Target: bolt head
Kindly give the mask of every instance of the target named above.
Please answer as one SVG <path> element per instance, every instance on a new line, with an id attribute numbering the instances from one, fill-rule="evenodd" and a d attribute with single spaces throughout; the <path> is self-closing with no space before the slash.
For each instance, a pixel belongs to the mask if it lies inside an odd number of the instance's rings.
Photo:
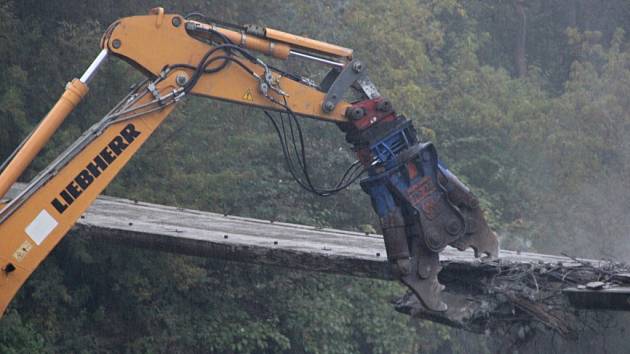
<path id="1" fill-rule="evenodd" d="M 378 111 L 383 112 L 391 112 L 392 110 L 392 106 L 391 102 L 387 100 L 383 100 L 383 101 L 378 102 L 376 107 Z"/>
<path id="2" fill-rule="evenodd" d="M 331 101 L 326 101 L 323 106 L 324 111 L 326 112 L 330 112 L 335 108 L 335 104 Z"/>
<path id="3" fill-rule="evenodd" d="M 365 113 L 365 112 L 362 108 L 358 107 L 351 107 L 347 110 L 346 115 L 346 116 L 352 120 L 358 120 L 364 117 Z"/>
<path id="4" fill-rule="evenodd" d="M 363 71 L 364 67 L 362 63 L 363 62 L 357 61 L 353 63 L 352 69 L 357 73 L 359 73 Z"/>
<path id="5" fill-rule="evenodd" d="M 179 17 L 174 17 L 172 20 L 172 25 L 175 27 L 179 27 L 181 24 L 181 18 Z"/>
<path id="6" fill-rule="evenodd" d="M 259 88 L 263 95 L 267 95 L 269 89 L 269 85 L 267 83 L 261 82 L 259 86 Z"/>
<path id="7" fill-rule="evenodd" d="M 118 39 L 114 39 L 112 42 L 112 47 L 116 49 L 120 48 L 121 46 L 121 41 Z"/>
<path id="8" fill-rule="evenodd" d="M 176 77 L 176 82 L 180 87 L 185 85 L 188 83 L 188 79 L 189 80 L 187 75 L 182 73 L 183 74 L 178 74 Z"/>

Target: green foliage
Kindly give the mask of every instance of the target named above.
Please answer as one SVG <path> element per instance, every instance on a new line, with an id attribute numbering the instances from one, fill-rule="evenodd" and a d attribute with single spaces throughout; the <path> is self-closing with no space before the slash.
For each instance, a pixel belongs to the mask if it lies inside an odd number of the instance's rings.
<path id="1" fill-rule="evenodd" d="M 567 251 L 582 256 L 627 257 L 630 251 L 624 241 L 630 186 L 628 128 L 630 120 L 630 44 L 623 33 L 629 29 L 627 1 L 528 1 L 527 78 L 516 79 L 513 54 L 517 23 L 513 1 L 442 0 L 414 1 L 246 1 L 208 1 L 178 2 L 167 6 L 170 12 L 202 11 L 215 18 L 241 23 L 258 23 L 354 48 L 383 94 L 392 100 L 397 110 L 412 119 L 425 139 L 435 141 L 443 161 L 476 192 L 507 248 Z M 28 282 L 0 323 L 0 352 L 106 352 L 337 353 L 488 352 L 490 344 L 436 324 L 414 321 L 394 312 L 388 300 L 405 291 L 397 284 L 355 279 L 122 248 L 84 236 L 66 238 Z M 106 192 L 111 195 L 230 214 L 374 232 L 376 223 L 367 198 L 356 185 L 332 198 L 318 198 L 304 192 L 289 178 L 274 132 L 260 112 L 195 97 L 184 102 Z M 81 72 L 98 51 L 98 41 L 106 26 L 119 17 L 143 13 L 160 3 L 151 0 L 121 1 L 0 1 L 0 157 L 5 157 L 46 113 L 61 92 L 64 83 Z M 139 74 L 126 64 L 112 59 L 92 84 L 89 97 L 71 117 L 25 178 L 33 175 L 119 100 Z M 338 176 L 353 159 L 337 128 L 320 122 L 304 122 L 314 178 L 319 185 Z M 321 79 L 326 72 L 290 59 L 286 67 Z"/>
<path id="2" fill-rule="evenodd" d="M 0 322 L 0 352 L 9 354 L 41 352 L 46 348 L 44 339 L 36 331 L 31 324 L 24 323 L 18 312 L 14 310 L 10 310 L 5 313 L 2 322 Z"/>

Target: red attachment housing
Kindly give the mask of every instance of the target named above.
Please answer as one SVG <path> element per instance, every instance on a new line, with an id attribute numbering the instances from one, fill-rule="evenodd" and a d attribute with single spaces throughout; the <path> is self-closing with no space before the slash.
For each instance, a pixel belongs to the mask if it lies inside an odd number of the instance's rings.
<path id="1" fill-rule="evenodd" d="M 366 129 L 379 122 L 384 121 L 389 121 L 394 120 L 396 116 L 395 111 L 391 108 L 391 104 L 385 99 L 381 97 L 358 102 L 353 105 L 350 109 L 354 109 L 358 108 L 363 110 L 365 113 L 362 118 L 352 121 L 353 124 L 357 129 L 362 130 Z"/>
<path id="2" fill-rule="evenodd" d="M 369 148 L 370 147 L 362 147 L 364 148 L 356 149 L 355 153 L 358 159 L 362 164 L 363 166 L 367 167 L 371 166 L 372 160 L 373 160 L 373 156 Z"/>

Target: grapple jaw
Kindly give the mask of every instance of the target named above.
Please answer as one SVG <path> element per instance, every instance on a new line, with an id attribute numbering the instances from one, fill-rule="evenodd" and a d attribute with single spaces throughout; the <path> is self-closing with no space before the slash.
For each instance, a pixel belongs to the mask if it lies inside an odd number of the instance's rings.
<path id="1" fill-rule="evenodd" d="M 379 102 L 360 102 L 356 108 L 363 110 L 363 118 L 356 121 L 354 128 L 346 128 L 348 141 L 354 144 L 361 161 L 368 167 L 369 177 L 360 182 L 363 190 L 370 195 L 373 207 L 379 216 L 389 261 L 395 274 L 402 283 L 409 287 L 428 310 L 438 312 L 447 311 L 447 305 L 443 302 L 440 294 L 444 287 L 437 279 L 441 268 L 438 255 L 448 244 L 461 250 L 472 248 L 476 257 L 483 255 L 493 258 L 498 257 L 498 239 L 490 229 L 477 200 L 470 190 L 439 161 L 435 147 L 430 143 L 419 143 L 411 121 L 402 116 L 395 116 L 393 112 L 387 115 L 369 110 Z M 376 123 L 364 124 L 361 119 L 377 118 Z"/>
<path id="2" fill-rule="evenodd" d="M 401 282 L 411 289 L 425 307 L 430 310 L 438 312 L 446 311 L 448 307 L 442 298 L 441 293 L 446 287 L 438 282 L 438 275 L 442 268 L 440 265 L 438 253 L 430 251 L 420 242 L 412 242 L 412 255 L 411 259 L 412 269 L 413 273 L 406 277 L 401 277 Z"/>
<path id="3" fill-rule="evenodd" d="M 420 237 L 419 223 L 406 224 L 402 209 L 394 209 L 384 217 L 380 218 L 388 259 L 392 267 L 394 275 L 415 294 L 425 307 L 433 311 L 446 311 L 447 307 L 439 295 L 444 288 L 437 280 L 437 275 L 441 270 L 438 254 L 428 249 Z"/>
<path id="4" fill-rule="evenodd" d="M 484 217 L 481 209 L 478 207 L 474 209 L 468 210 L 462 208 L 462 212 L 466 217 L 468 227 L 466 232 L 461 238 L 449 244 L 453 247 L 457 248 L 459 251 L 463 251 L 469 248 L 473 249 L 476 258 L 482 257 L 492 259 L 498 258 L 499 247 L 497 235 L 490 229 Z"/>
<path id="5" fill-rule="evenodd" d="M 490 228 L 479 205 L 478 199 L 474 195 L 461 181 L 444 166 L 440 163 L 439 167 L 440 175 L 440 184 L 443 185 L 449 202 L 457 207 L 464 217 L 466 226 L 464 234 L 456 240 L 448 244 L 462 251 L 470 248 L 474 249 L 475 257 L 486 257 L 492 259 L 498 258 L 499 245 L 497 236 Z"/>

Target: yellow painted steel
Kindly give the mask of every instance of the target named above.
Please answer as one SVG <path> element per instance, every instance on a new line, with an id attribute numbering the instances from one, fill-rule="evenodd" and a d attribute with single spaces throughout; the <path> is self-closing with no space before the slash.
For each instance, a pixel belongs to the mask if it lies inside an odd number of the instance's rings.
<path id="1" fill-rule="evenodd" d="M 82 151 L 54 177 L 26 201 L 22 206 L 0 225 L 0 285 L 0 314 L 4 311 L 16 293 L 29 276 L 51 251 L 117 174 L 174 108 L 174 103 L 159 110 L 143 116 L 111 125 Z M 140 134 L 135 139 L 88 187 L 81 191 L 80 195 L 62 214 L 52 206 L 51 202 L 74 181 L 78 174 L 86 168 L 108 145 L 130 122 Z M 58 224 L 52 231 L 39 245 L 27 235 L 26 230 L 42 211 L 46 211 Z M 171 77 L 156 86 L 162 94 L 170 92 L 177 87 Z M 152 99 L 152 95 L 146 95 L 143 99 L 137 102 L 138 106 Z M 15 270 L 7 273 L 5 268 L 10 264 L 14 266 Z"/>
<path id="2" fill-rule="evenodd" d="M 0 197 L 3 197 L 10 188 L 17 180 L 32 161 L 50 139 L 54 133 L 67 117 L 81 101 L 88 91 L 88 86 L 77 79 L 75 79 L 68 84 L 65 91 L 58 101 L 19 151 L 0 176 Z"/>
<path id="3" fill-rule="evenodd" d="M 130 17 L 121 19 L 107 32 L 102 41 L 103 48 L 109 50 L 111 54 L 120 57 L 157 77 L 166 66 L 176 64 L 184 64 L 196 66 L 211 46 L 192 37 L 186 32 L 183 18 L 178 15 L 166 14 L 161 21 L 162 26 L 156 26 L 156 15 Z M 281 106 L 273 103 L 259 92 L 257 81 L 241 68 L 232 63 L 223 70 L 211 75 L 204 75 L 193 89 L 191 93 L 203 96 L 266 109 L 283 110 Z M 288 94 L 287 103 L 290 109 L 298 115 L 334 122 L 348 122 L 344 114 L 350 103 L 341 101 L 332 112 L 327 113 L 322 110 L 325 93 L 304 84 L 282 76 L 278 73 L 274 73 L 274 77 L 283 91 Z M 262 67 L 243 59 L 245 65 L 260 75 L 264 72 Z M 173 19 L 178 17 L 180 25 L 173 25 Z M 215 56 L 223 56 L 224 52 L 219 51 Z M 280 96 L 274 95 L 277 100 L 283 100 Z"/>
<path id="4" fill-rule="evenodd" d="M 213 30 L 222 34 L 228 38 L 231 41 L 245 48 L 262 53 L 269 56 L 279 59 L 284 60 L 288 59 L 290 53 L 291 47 L 286 44 L 272 41 L 244 33 L 245 32 L 238 32 L 216 26 L 193 21 L 187 21 L 193 23 L 202 29 Z"/>
<path id="5" fill-rule="evenodd" d="M 307 52 L 317 52 L 326 55 L 344 58 L 348 60 L 352 60 L 353 51 L 352 49 L 339 46 L 321 41 L 284 32 L 270 28 L 265 28 L 265 37 L 269 39 L 288 44 L 296 49 L 301 49 Z"/>
<path id="6" fill-rule="evenodd" d="M 285 61 L 289 56 L 291 50 L 297 50 L 304 53 L 310 53 L 323 55 L 335 58 L 339 58 L 344 61 L 352 61 L 353 50 L 348 48 L 284 32 L 270 28 L 265 28 L 265 37 L 261 37 L 220 27 L 210 24 L 206 24 L 194 21 L 188 21 L 196 24 L 201 28 L 214 30 L 224 35 L 234 43 L 248 49 L 262 53 Z"/>

